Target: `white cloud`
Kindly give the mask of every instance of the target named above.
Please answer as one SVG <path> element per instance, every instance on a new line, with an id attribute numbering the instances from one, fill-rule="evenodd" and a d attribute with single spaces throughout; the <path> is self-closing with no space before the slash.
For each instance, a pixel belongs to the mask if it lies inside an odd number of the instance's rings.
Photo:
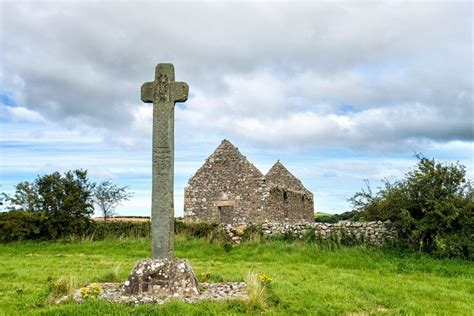
<path id="1" fill-rule="evenodd" d="M 178 113 L 185 127 L 208 137 L 217 129 L 222 133 L 250 139 L 259 144 L 285 145 L 288 141 L 306 142 L 358 148 L 399 149 L 408 144 L 420 147 L 430 141 L 473 140 L 473 131 L 466 126 L 472 123 L 472 38 L 471 34 L 472 4 L 459 2 L 451 3 L 429 2 L 412 3 L 382 2 L 362 4 L 302 3 L 177 3 L 144 1 L 140 2 L 37 2 L 7 1 L 2 4 L 2 66 L 0 72 L 3 88 L 15 97 L 20 106 L 51 120 L 85 129 L 94 128 L 111 142 L 116 142 L 130 148 L 147 146 L 143 141 L 149 127 L 149 108 L 139 102 L 139 88 L 142 82 L 153 79 L 153 66 L 160 61 L 175 62 L 178 80 L 188 81 L 192 91 L 188 102 Z M 399 109 L 413 105 L 426 108 L 425 113 L 408 109 L 406 115 Z M 290 139 L 282 135 L 284 126 L 289 126 Z M 300 123 L 294 122 L 302 116 L 307 117 Z M 439 122 L 447 118 L 447 127 Z M 379 145 L 393 142 L 395 146 Z M 305 125 L 302 130 L 293 125 Z M 312 134 L 303 135 L 307 129 Z"/>
<path id="2" fill-rule="evenodd" d="M 31 110 L 27 108 L 23 107 L 15 107 L 0 105 L 0 118 L 6 119 L 15 122 L 21 122 L 38 123 L 45 122 L 44 118 L 39 112 Z"/>
<path id="3" fill-rule="evenodd" d="M 361 3 L 299 2 L 218 3 L 214 2 L 34 1 L 2 0 L 0 14 L 0 97 L 8 95 L 16 105 L 0 107 L 2 149 L 2 176 L 23 172 L 31 174 L 85 167 L 96 177 L 111 177 L 134 185 L 138 193 L 133 203 L 149 212 L 147 187 L 150 166 L 152 106 L 140 102 L 140 85 L 153 79 L 154 66 L 159 62 L 174 62 L 176 69 L 176 80 L 189 82 L 190 100 L 176 107 L 176 140 L 177 210 L 185 182 L 222 138 L 228 138 L 245 149 L 257 166 L 269 167 L 276 159 L 286 155 L 288 165 L 317 196 L 317 207 L 322 210 L 339 211 L 347 207 L 346 198 L 363 185 L 362 180 L 399 177 L 414 161 L 407 156 L 418 150 L 449 161 L 459 160 L 468 166 L 471 177 L 474 169 L 474 109 L 472 55 L 472 2 L 413 2 L 382 1 Z M 335 157 L 325 157 L 322 151 L 343 150 Z M 399 160 L 384 156 L 406 155 Z"/>

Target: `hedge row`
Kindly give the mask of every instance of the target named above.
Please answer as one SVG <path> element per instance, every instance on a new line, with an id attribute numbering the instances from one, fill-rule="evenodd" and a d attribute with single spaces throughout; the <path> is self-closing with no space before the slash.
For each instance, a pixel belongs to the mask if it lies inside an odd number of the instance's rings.
<path id="1" fill-rule="evenodd" d="M 77 226 L 73 234 L 65 235 L 55 235 L 51 234 L 52 222 L 48 216 L 41 212 L 34 213 L 23 211 L 12 211 L 8 212 L 0 213 L 0 242 L 6 242 L 22 240 L 47 240 L 64 238 L 71 239 L 78 239 L 98 240 L 106 238 L 149 238 L 151 234 L 151 227 L 149 221 L 105 221 L 95 221 L 85 218 L 81 221 L 81 225 Z M 205 238 L 209 240 L 225 240 L 228 238 L 223 229 L 216 223 L 187 223 L 180 220 L 175 220 L 175 233 L 191 238 Z"/>

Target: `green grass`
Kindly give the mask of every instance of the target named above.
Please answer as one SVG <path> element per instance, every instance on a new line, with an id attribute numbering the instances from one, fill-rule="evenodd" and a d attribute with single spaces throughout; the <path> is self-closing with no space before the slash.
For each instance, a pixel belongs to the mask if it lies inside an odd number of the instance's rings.
<path id="1" fill-rule="evenodd" d="M 314 212 L 314 214 L 316 218 L 323 217 L 332 216 L 337 214 L 333 214 L 322 212 Z"/>
<path id="2" fill-rule="evenodd" d="M 280 241 L 242 244 L 227 253 L 222 245 L 210 244 L 203 240 L 186 240 L 180 237 L 176 242 L 176 256 L 189 259 L 198 277 L 209 272 L 214 278 L 229 281 L 241 281 L 250 270 L 272 277 L 272 295 L 277 298 L 263 313 L 289 315 L 314 314 L 409 314 L 472 315 L 474 310 L 474 266 L 472 262 L 460 260 L 436 259 L 420 254 L 398 254 L 392 251 L 361 246 L 327 250 L 321 249 L 315 244 L 292 243 Z M 149 240 L 125 239 L 88 242 L 22 242 L 0 245 L 0 314 L 81 315 L 146 315 L 150 314 L 169 315 L 211 315 L 259 313 L 241 302 L 185 304 L 177 301 L 161 306 L 146 306 L 134 307 L 103 302 L 91 302 L 79 305 L 72 303 L 57 305 L 46 304 L 48 279 L 70 278 L 82 285 L 91 281 L 105 281 L 110 278 L 125 279 L 136 261 L 149 256 L 150 250 Z"/>

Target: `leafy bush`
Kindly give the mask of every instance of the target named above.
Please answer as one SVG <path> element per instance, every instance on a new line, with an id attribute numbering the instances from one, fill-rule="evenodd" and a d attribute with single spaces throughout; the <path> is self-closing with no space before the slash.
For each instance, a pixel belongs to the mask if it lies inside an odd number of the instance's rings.
<path id="1" fill-rule="evenodd" d="M 90 216 L 93 212 L 92 196 L 94 184 L 87 179 L 87 171 L 77 170 L 67 172 L 62 176 L 58 171 L 48 175 L 38 176 L 33 183 L 23 182 L 17 184 L 15 194 L 8 198 L 10 212 L 2 214 L 0 221 L 0 227 L 3 227 L 0 240 L 8 240 L 38 238 L 54 239 L 83 231 L 88 224 Z"/>
<path id="2" fill-rule="evenodd" d="M 66 172 L 63 176 L 58 172 L 43 176 L 36 179 L 33 185 L 38 197 L 40 210 L 45 212 L 48 216 L 49 230 L 49 234 L 51 238 L 63 237 L 73 233 L 80 232 L 87 225 L 90 215 L 94 212 L 92 201 L 94 184 L 89 181 L 87 177 L 87 171 L 79 170 Z"/>
<path id="3" fill-rule="evenodd" d="M 219 223 L 193 222 L 186 222 L 179 220 L 175 220 L 175 224 L 174 226 L 175 230 L 175 234 L 185 235 L 188 238 L 205 238 L 212 242 L 224 242 L 228 241 L 229 237 Z"/>
<path id="4" fill-rule="evenodd" d="M 44 237 L 48 234 L 47 223 L 48 216 L 43 212 L 30 213 L 26 211 L 18 210 L 14 210 L 9 212 L 0 213 L 0 242 L 6 242 L 18 240 L 37 239 Z"/>
<path id="5" fill-rule="evenodd" d="M 15 187 L 15 192 L 12 197 L 2 193 L 0 202 L 9 212 L 0 213 L 0 241 L 10 241 L 28 239 L 82 238 L 101 239 L 111 235 L 117 237 L 148 237 L 150 233 L 149 223 L 114 222 L 109 225 L 89 221 L 94 209 L 93 204 L 96 203 L 106 218 L 113 213 L 114 209 L 121 201 L 129 199 L 132 195 L 126 191 L 128 187 L 118 187 L 107 180 L 96 185 L 87 178 L 87 171 L 79 169 L 74 171 L 69 171 L 62 175 L 58 172 L 37 177 L 34 182 L 20 182 Z"/>
<path id="6" fill-rule="evenodd" d="M 414 169 L 406 174 L 404 179 L 393 183 L 385 180 L 384 187 L 374 194 L 367 182 L 367 189 L 356 193 L 350 200 L 353 204 L 356 211 L 360 211 L 363 217 L 368 220 L 390 220 L 399 227 L 399 236 L 411 248 L 439 255 L 473 257 L 474 199 L 474 191 L 471 183 L 466 177 L 465 167 L 459 164 L 443 164 L 417 154 L 418 164 Z"/>
<path id="7" fill-rule="evenodd" d="M 263 236 L 262 224 L 252 224 L 248 226 L 247 226 L 244 231 L 241 240 L 244 241 L 253 241 L 251 242 L 257 241 L 257 242 L 261 240 Z"/>
<path id="8" fill-rule="evenodd" d="M 233 248 L 233 244 L 230 242 L 226 242 L 223 244 L 223 248 L 226 253 L 229 253 Z"/>

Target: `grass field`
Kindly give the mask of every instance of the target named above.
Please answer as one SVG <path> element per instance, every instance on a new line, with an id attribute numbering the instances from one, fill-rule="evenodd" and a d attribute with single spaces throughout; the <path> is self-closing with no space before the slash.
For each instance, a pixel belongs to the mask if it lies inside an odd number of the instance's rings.
<path id="1" fill-rule="evenodd" d="M 239 245 L 227 253 L 222 245 L 208 243 L 204 240 L 188 240 L 179 237 L 176 243 L 176 257 L 188 258 L 198 276 L 204 273 L 211 273 L 215 279 L 240 281 L 249 270 L 267 274 L 273 279 L 272 286 L 276 300 L 262 313 L 289 315 L 316 314 L 329 315 L 405 314 L 474 315 L 474 266 L 472 262 L 460 260 L 436 259 L 416 254 L 401 255 L 391 251 L 359 246 L 330 250 L 320 249 L 318 245 L 295 242 L 272 241 Z M 81 315 L 146 315 L 150 314 L 169 315 L 210 315 L 261 313 L 240 302 L 206 302 L 193 305 L 176 302 L 160 306 L 147 306 L 133 307 L 102 302 L 90 302 L 80 305 L 72 303 L 52 305 L 46 303 L 48 279 L 67 278 L 80 287 L 89 281 L 106 281 L 117 276 L 112 271 L 117 270 L 119 279 L 125 280 L 135 261 L 149 256 L 149 241 L 137 239 L 85 242 L 23 242 L 0 245 L 0 314 Z"/>

